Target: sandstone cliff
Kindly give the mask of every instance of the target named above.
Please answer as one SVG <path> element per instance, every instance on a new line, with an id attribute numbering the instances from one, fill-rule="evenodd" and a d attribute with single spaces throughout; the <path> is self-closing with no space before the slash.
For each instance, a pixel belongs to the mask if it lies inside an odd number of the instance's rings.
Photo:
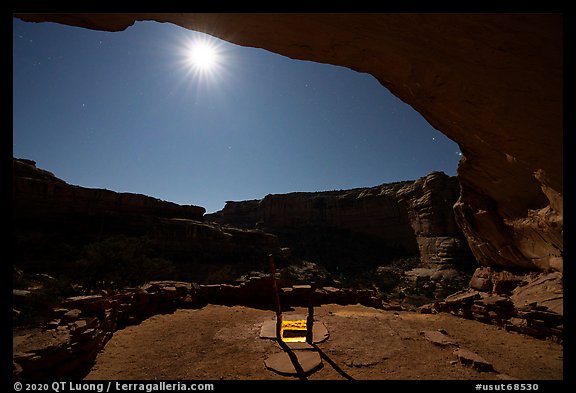
<path id="1" fill-rule="evenodd" d="M 563 14 L 496 14 L 492 13 L 470 14 L 445 13 L 423 14 L 393 14 L 371 13 L 339 14 L 216 14 L 173 13 L 157 14 L 16 14 L 25 21 L 50 21 L 108 31 L 121 31 L 142 19 L 173 23 L 188 29 L 202 31 L 240 45 L 262 48 L 294 58 L 338 65 L 371 74 L 393 93 L 416 109 L 437 129 L 459 144 L 463 157 L 458 170 L 462 191 L 457 207 L 457 215 L 474 255 L 481 265 L 546 270 L 563 270 L 563 124 Z"/>
<path id="2" fill-rule="evenodd" d="M 440 172 L 435 172 L 417 180 L 386 184 L 375 187 L 349 190 L 308 193 L 302 192 L 267 196 L 262 199 L 243 202 L 228 202 L 222 211 L 205 216 L 206 220 L 247 228 L 259 228 L 278 235 L 292 250 L 294 254 L 302 258 L 320 259 L 320 251 L 329 252 L 331 260 L 340 258 L 356 247 L 363 249 L 350 257 L 349 264 L 358 264 L 357 259 L 366 259 L 361 268 L 404 256 L 418 256 L 423 263 L 433 263 L 468 268 L 475 263 L 462 233 L 455 221 L 452 207 L 458 198 L 459 186 L 457 178 L 448 176 Z M 330 250 L 323 249 L 314 254 L 314 248 L 324 239 Z M 302 249 L 302 243 L 306 243 L 306 249 Z M 368 247 L 372 248 L 371 252 L 365 251 Z"/>
<path id="3" fill-rule="evenodd" d="M 73 262 L 79 258 L 82 247 L 115 236 L 145 237 L 150 240 L 156 255 L 177 264 L 176 277 L 203 282 L 210 275 L 217 275 L 219 270 L 224 269 L 240 274 L 265 264 L 268 253 L 282 254 L 277 237 L 260 231 L 229 228 L 224 230 L 217 225 L 203 222 L 204 208 L 191 205 L 180 205 L 143 195 L 88 188 L 71 185 L 56 177 L 52 173 L 36 167 L 34 162 L 29 160 L 13 159 L 13 222 L 14 226 L 13 263 L 29 272 L 60 274 L 71 274 L 72 278 L 79 273 Z"/>
<path id="4" fill-rule="evenodd" d="M 263 48 L 292 58 L 338 65 L 373 75 L 384 86 L 423 115 L 434 127 L 459 144 L 463 156 L 458 169 L 461 192 L 455 208 L 457 220 L 478 263 L 491 268 L 479 268 L 470 286 L 504 298 L 511 289 L 510 300 L 528 308 L 513 316 L 507 301 L 497 297 L 484 297 L 474 292 L 448 299 L 446 307 L 459 315 L 472 315 L 476 318 L 498 320 L 509 318 L 516 331 L 536 332 L 546 319 L 561 323 L 563 319 L 548 315 L 546 303 L 554 300 L 553 310 L 562 311 L 562 273 L 546 273 L 553 270 L 563 271 L 563 14 L 541 13 L 427 14 L 264 14 L 128 14 L 16 14 L 22 20 L 38 22 L 49 21 L 107 31 L 122 31 L 141 19 L 172 23 L 188 29 L 202 31 L 240 45 Z M 521 279 L 507 280 L 503 294 L 498 288 L 506 271 L 516 270 Z M 425 243 L 437 246 L 434 237 L 420 236 L 420 250 Z M 540 314 L 523 322 L 524 313 Z M 534 270 L 544 272 L 536 277 L 529 277 Z M 252 214 L 249 207 L 244 214 Z"/>
<path id="5" fill-rule="evenodd" d="M 137 214 L 151 215 L 167 218 L 183 218 L 201 221 L 205 211 L 203 207 L 188 205 L 180 205 L 144 195 L 131 193 L 120 193 L 104 189 L 97 189 L 81 187 L 68 184 L 47 171 L 37 167 L 34 161 L 22 159 L 13 159 L 13 207 L 18 216 L 28 216 L 37 219 L 47 215 L 56 216 L 83 214 L 90 216 L 102 214 L 111 216 Z"/>

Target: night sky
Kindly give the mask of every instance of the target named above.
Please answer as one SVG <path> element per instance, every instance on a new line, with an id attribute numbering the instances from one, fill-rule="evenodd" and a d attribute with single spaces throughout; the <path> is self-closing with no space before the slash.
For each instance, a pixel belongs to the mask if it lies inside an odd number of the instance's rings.
<path id="1" fill-rule="evenodd" d="M 455 175 L 460 153 L 458 146 L 428 124 L 421 115 L 392 95 L 370 75 L 335 66 L 291 59 L 260 49 L 242 47 L 169 24 L 139 22 L 125 31 L 115 33 L 95 31 L 51 23 L 26 23 L 14 18 L 13 26 L 13 157 L 35 160 L 39 167 L 74 185 L 143 194 L 176 203 L 204 206 L 208 212 L 220 210 L 227 200 L 259 199 L 268 194 L 370 187 L 384 183 L 417 179 L 435 170 Z M 190 59 L 191 49 L 196 41 L 207 42 L 215 52 L 212 65 L 204 68 Z"/>

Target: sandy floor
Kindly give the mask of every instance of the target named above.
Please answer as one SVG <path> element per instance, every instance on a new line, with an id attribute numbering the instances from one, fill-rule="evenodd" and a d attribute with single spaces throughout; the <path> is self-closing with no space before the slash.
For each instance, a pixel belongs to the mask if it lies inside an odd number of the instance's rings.
<path id="1" fill-rule="evenodd" d="M 360 306 L 325 305 L 315 309 L 316 319 L 324 323 L 330 334 L 329 338 L 317 346 L 326 356 L 322 368 L 310 375 L 309 380 L 345 380 L 344 373 L 355 379 L 390 380 L 422 379 L 467 380 L 473 379 L 494 380 L 512 377 L 527 380 L 562 379 L 563 355 L 562 345 L 506 331 L 497 327 L 459 318 L 446 314 L 427 315 L 409 312 L 382 311 Z M 279 375 L 265 367 L 264 362 L 268 356 L 282 351 L 273 340 L 259 338 L 260 328 L 265 320 L 274 318 L 274 312 L 237 306 L 233 307 L 209 305 L 198 310 L 179 310 L 169 315 L 157 315 L 137 325 L 118 331 L 97 358 L 96 363 L 86 379 L 197 380 L 233 380 L 296 379 Z M 478 372 L 457 362 L 452 347 L 440 347 L 428 342 L 420 331 L 443 329 L 461 347 L 477 353 L 493 365 L 496 372 Z M 306 314 L 306 308 L 296 308 L 293 313 Z"/>

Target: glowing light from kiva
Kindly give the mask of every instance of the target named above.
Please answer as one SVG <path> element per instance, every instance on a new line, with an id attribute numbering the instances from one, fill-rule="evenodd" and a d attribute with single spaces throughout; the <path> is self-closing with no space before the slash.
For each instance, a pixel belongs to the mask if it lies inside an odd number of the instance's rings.
<path id="1" fill-rule="evenodd" d="M 306 342 L 307 324 L 307 320 L 283 320 L 281 326 L 281 337 L 282 341 L 287 342 Z"/>

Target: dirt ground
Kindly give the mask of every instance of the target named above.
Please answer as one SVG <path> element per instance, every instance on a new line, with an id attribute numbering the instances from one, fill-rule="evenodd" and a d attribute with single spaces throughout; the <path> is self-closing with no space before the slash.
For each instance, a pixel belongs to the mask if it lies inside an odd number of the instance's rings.
<path id="1" fill-rule="evenodd" d="M 563 348 L 560 344 L 506 331 L 498 327 L 460 318 L 444 313 L 429 315 L 410 312 L 383 311 L 361 306 L 324 305 L 315 309 L 315 319 L 325 324 L 330 337 L 317 345 L 325 356 L 320 369 L 308 376 L 308 380 L 344 380 L 346 375 L 358 380 L 493 380 L 516 378 L 523 380 L 563 379 Z M 297 379 L 290 376 L 283 376 L 265 368 L 264 361 L 271 355 L 282 351 L 274 340 L 258 338 L 263 321 L 274 318 L 274 312 L 238 306 L 233 307 L 209 305 L 201 309 L 179 310 L 172 314 L 154 316 L 138 325 L 117 331 L 97 358 L 94 366 L 85 379 L 138 380 L 267 380 Z M 493 365 L 495 372 L 480 372 L 459 363 L 453 353 L 454 347 L 440 347 L 426 340 L 420 332 L 441 329 L 462 348 L 475 352 Z M 291 313 L 306 314 L 306 308 L 295 308 Z"/>

